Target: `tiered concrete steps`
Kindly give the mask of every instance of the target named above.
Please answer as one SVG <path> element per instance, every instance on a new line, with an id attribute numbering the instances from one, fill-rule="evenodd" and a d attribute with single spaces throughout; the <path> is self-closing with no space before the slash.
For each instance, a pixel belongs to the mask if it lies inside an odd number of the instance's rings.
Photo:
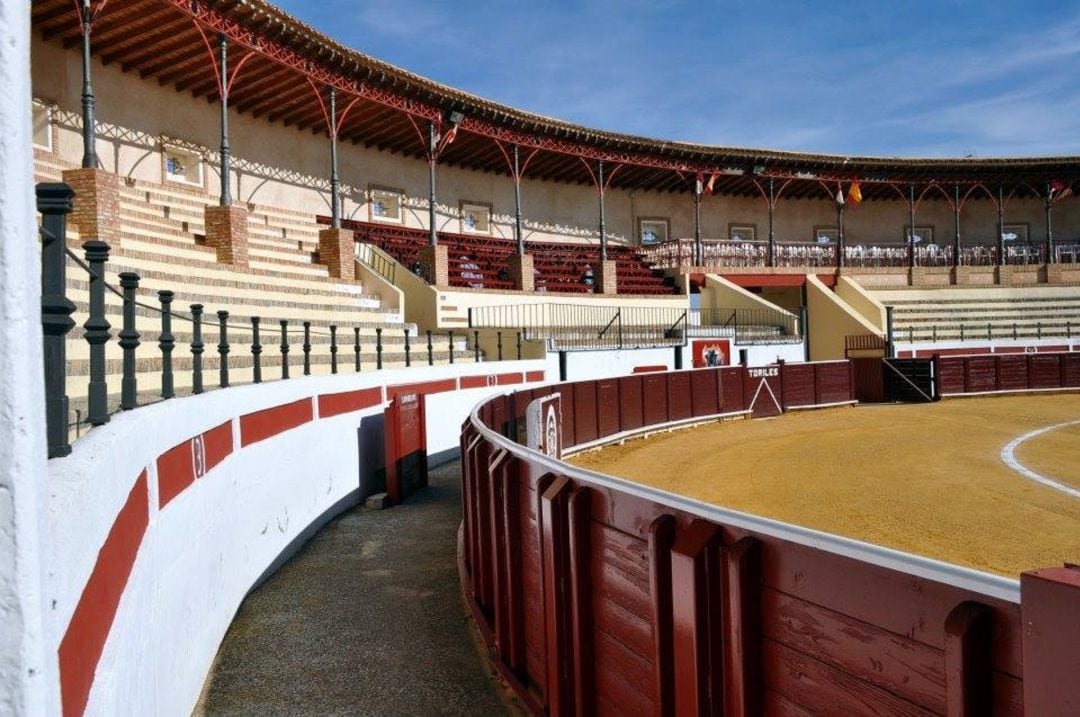
<path id="1" fill-rule="evenodd" d="M 1080 287 L 1032 287 L 1030 288 L 911 290 L 883 290 L 872 293 L 882 304 L 894 306 L 894 332 L 898 340 L 920 342 L 935 341 L 1059 338 L 1080 336 Z"/>

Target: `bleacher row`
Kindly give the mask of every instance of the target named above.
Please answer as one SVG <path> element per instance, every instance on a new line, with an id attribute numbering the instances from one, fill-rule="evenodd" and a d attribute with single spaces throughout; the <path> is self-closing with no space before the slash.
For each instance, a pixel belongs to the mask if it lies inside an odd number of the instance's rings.
<path id="1" fill-rule="evenodd" d="M 514 288 L 508 265 L 516 249 L 516 243 L 504 239 L 440 232 L 438 241 L 448 248 L 450 285 L 462 288 L 509 290 Z M 595 246 L 578 244 L 528 241 L 525 246 L 526 252 L 534 258 L 535 290 L 566 293 L 592 293 L 596 287 L 586 282 L 585 276 L 597 263 L 598 251 Z M 420 249 L 428 243 L 428 232 L 423 229 L 350 220 L 342 220 L 342 227 L 353 231 L 357 241 L 373 244 L 388 253 L 405 267 L 412 268 L 417 261 Z M 670 295 L 675 292 L 672 280 L 647 265 L 635 248 L 622 245 L 608 244 L 608 259 L 616 262 L 618 294 Z M 325 225 L 330 223 L 329 217 L 319 215 L 318 222 Z"/>

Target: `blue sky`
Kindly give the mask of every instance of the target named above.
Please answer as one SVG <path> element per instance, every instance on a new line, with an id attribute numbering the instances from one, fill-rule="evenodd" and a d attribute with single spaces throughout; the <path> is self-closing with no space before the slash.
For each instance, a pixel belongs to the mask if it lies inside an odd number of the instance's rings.
<path id="1" fill-rule="evenodd" d="M 1080 1 L 868 0 L 853 2 L 626 0 L 457 0 L 275 0 L 278 5 L 348 46 L 435 80 L 505 104 L 597 128 L 661 138 L 718 144 L 836 153 L 925 156 L 1080 155 Z"/>

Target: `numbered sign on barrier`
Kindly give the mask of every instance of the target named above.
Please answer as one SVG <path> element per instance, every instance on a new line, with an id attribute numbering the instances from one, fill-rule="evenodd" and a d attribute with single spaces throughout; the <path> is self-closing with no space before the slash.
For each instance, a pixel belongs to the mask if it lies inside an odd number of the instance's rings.
<path id="1" fill-rule="evenodd" d="M 399 394 L 384 411 L 384 423 L 386 466 L 386 489 L 388 501 L 393 505 L 399 504 L 428 483 L 426 440 L 425 401 L 422 393 Z"/>
<path id="2" fill-rule="evenodd" d="M 526 424 L 527 446 L 556 459 L 562 458 L 562 429 L 561 396 L 556 393 L 536 399 L 529 403 L 526 408 Z"/>

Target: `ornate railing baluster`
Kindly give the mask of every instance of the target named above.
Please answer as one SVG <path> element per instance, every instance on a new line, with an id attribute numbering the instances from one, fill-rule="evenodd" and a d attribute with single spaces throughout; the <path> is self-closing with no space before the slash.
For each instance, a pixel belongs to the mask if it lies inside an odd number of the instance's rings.
<path id="1" fill-rule="evenodd" d="M 404 344 L 405 366 L 410 367 L 411 365 L 410 332 L 408 328 L 403 330 L 404 336 Z"/>
<path id="2" fill-rule="evenodd" d="M 253 383 L 262 383 L 261 360 L 261 355 L 263 348 L 260 341 L 260 324 L 261 318 L 253 315 L 250 319 L 252 327 L 252 344 L 251 351 L 253 358 Z"/>
<path id="3" fill-rule="evenodd" d="M 434 362 L 433 359 L 433 355 L 432 334 L 431 330 L 426 330 L 427 346 L 426 344 L 427 352 L 427 361 L 429 366 L 432 366 Z"/>
<path id="4" fill-rule="evenodd" d="M 200 394 L 204 392 L 203 381 L 203 374 L 202 355 L 205 349 L 202 334 L 202 326 L 203 304 L 191 304 L 189 308 L 192 314 L 193 330 L 191 346 L 192 362 L 192 386 L 193 394 Z"/>
<path id="5" fill-rule="evenodd" d="M 303 322 L 304 332 L 304 339 L 302 349 L 304 355 L 303 366 L 303 371 L 304 375 L 310 375 L 311 371 L 311 363 L 310 359 L 311 349 L 310 333 L 311 325 L 310 321 Z"/>
<path id="6" fill-rule="evenodd" d="M 452 330 L 448 332 L 449 354 L 449 363 L 452 364 L 454 363 L 454 335 Z"/>
<path id="7" fill-rule="evenodd" d="M 337 325 L 332 325 L 328 328 L 330 329 L 331 343 L 330 347 L 331 361 L 331 374 L 338 374 L 338 368 L 337 355 L 338 351 L 337 340 Z"/>
<path id="8" fill-rule="evenodd" d="M 287 320 L 279 320 L 281 341 L 280 345 L 281 361 L 281 379 L 289 379 L 289 371 L 288 356 L 289 352 L 288 333 L 288 324 Z"/>
<path id="9" fill-rule="evenodd" d="M 497 335 L 497 359 L 502 362 L 503 359 L 503 332 L 498 330 Z"/>
<path id="10" fill-rule="evenodd" d="M 105 317 L 105 264 L 108 259 L 110 247 L 107 243 L 95 240 L 83 243 L 86 260 L 90 268 L 89 285 L 89 316 L 84 324 L 85 336 L 89 349 L 88 421 L 93 426 L 103 425 L 109 421 L 106 373 L 105 345 L 110 337 L 109 329 L 112 327 Z"/>
<path id="11" fill-rule="evenodd" d="M 41 184 L 36 187 L 37 209 L 43 214 L 42 233 L 42 293 L 41 304 L 43 336 L 46 418 L 48 458 L 70 455 L 71 448 L 68 438 L 68 417 L 69 403 L 66 394 L 66 335 L 75 325 L 70 316 L 75 310 L 74 304 L 65 296 L 66 280 L 66 216 L 72 209 L 73 190 L 67 184 Z"/>
<path id="12" fill-rule="evenodd" d="M 161 307 L 161 333 L 159 337 L 159 345 L 162 355 L 161 392 L 162 399 L 169 399 L 175 396 L 172 358 L 175 342 L 171 327 L 171 304 L 174 298 L 174 292 L 167 290 L 158 290 L 158 296 Z"/>
<path id="13" fill-rule="evenodd" d="M 218 345 L 219 361 L 219 387 L 224 388 L 229 386 L 229 378 L 228 355 L 230 351 L 228 340 L 228 333 L 227 320 L 229 316 L 229 312 L 224 310 L 219 310 L 217 314 L 219 321 L 219 341 Z"/>
<path id="14" fill-rule="evenodd" d="M 135 351 L 140 344 L 139 338 L 141 334 L 136 330 L 135 301 L 135 292 L 138 287 L 140 279 L 139 274 L 132 272 L 124 272 L 119 274 L 120 283 L 123 291 L 123 327 L 119 334 L 119 344 L 123 351 L 121 391 L 121 408 L 125 410 L 134 409 L 137 405 L 137 384 L 135 366 Z"/>
<path id="15" fill-rule="evenodd" d="M 376 365 L 378 370 L 383 369 L 383 357 L 382 328 L 378 327 L 376 330 Z"/>
<path id="16" fill-rule="evenodd" d="M 474 343 L 473 347 L 474 359 L 475 362 L 479 362 L 480 358 L 479 333 L 478 329 L 477 331 L 474 331 Z"/>
<path id="17" fill-rule="evenodd" d="M 360 327 L 354 327 L 354 367 L 356 372 L 361 372 L 361 356 L 360 333 Z"/>
<path id="18" fill-rule="evenodd" d="M 516 358 L 521 361 L 522 358 L 522 332 L 518 331 L 516 334 Z"/>

